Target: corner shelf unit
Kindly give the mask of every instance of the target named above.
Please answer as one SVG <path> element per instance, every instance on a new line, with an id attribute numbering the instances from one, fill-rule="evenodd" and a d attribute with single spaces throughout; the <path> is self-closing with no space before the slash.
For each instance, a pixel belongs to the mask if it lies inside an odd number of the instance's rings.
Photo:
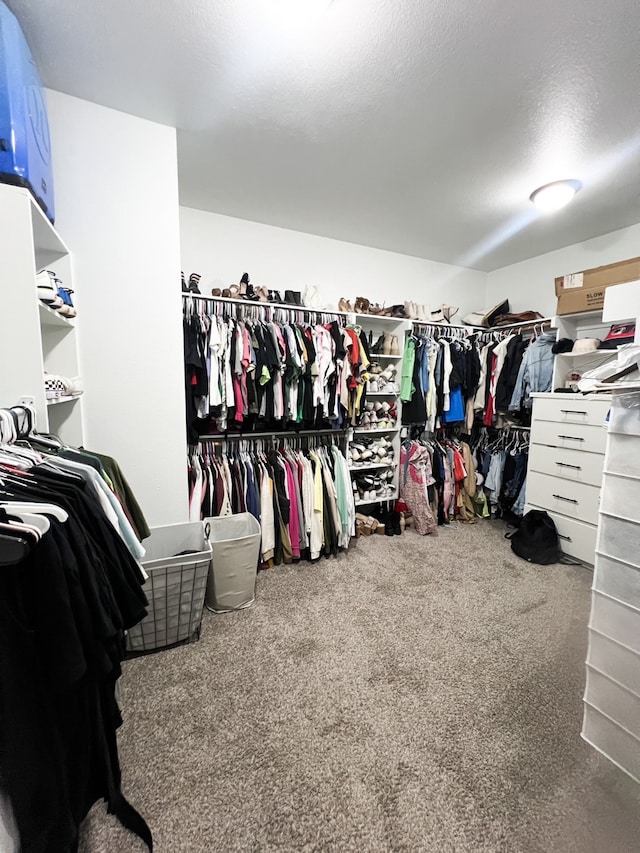
<path id="1" fill-rule="evenodd" d="M 371 461 L 367 464 L 359 465 L 349 460 L 350 473 L 353 478 L 387 472 L 391 469 L 393 473 L 393 480 L 385 481 L 392 489 L 392 493 L 378 497 L 374 500 L 356 497 L 356 506 L 360 508 L 397 500 L 399 487 L 399 471 L 401 420 L 401 404 L 398 390 L 386 390 L 384 391 L 366 391 L 366 400 L 394 401 L 397 411 L 397 418 L 393 427 L 381 428 L 372 428 L 354 427 L 349 436 L 349 450 L 354 443 L 366 436 L 377 438 L 387 435 L 392 444 L 393 458 L 392 463 Z M 384 333 L 395 335 L 398 339 L 400 354 L 370 353 L 371 362 L 379 362 L 382 367 L 393 364 L 397 371 L 394 381 L 399 390 L 401 363 L 406 331 L 411 328 L 411 322 L 404 319 L 365 314 L 350 314 L 347 319 L 349 323 L 360 327 L 368 336 L 369 332 L 374 342 Z"/>
<path id="2" fill-rule="evenodd" d="M 575 340 L 590 338 L 604 339 L 610 329 L 611 323 L 602 323 L 602 310 L 598 310 L 566 315 L 555 316 L 552 326 L 557 329 L 557 339 L 568 338 Z M 570 373 L 576 373 L 580 374 L 603 364 L 610 358 L 615 359 L 616 354 L 615 350 L 600 350 L 584 353 L 560 353 L 555 355 L 552 389 L 565 387 Z"/>
<path id="3" fill-rule="evenodd" d="M 0 362 L 5 366 L 0 379 L 0 406 L 9 407 L 25 400 L 32 402 L 36 412 L 36 427 L 39 432 L 56 434 L 65 442 L 78 446 L 83 443 L 82 401 L 80 396 L 47 400 L 44 385 L 44 372 L 71 377 L 80 376 L 80 368 L 76 323 L 40 302 L 37 296 L 36 274 L 44 269 L 52 269 L 66 285 L 72 287 L 72 271 L 69 250 L 28 191 L 21 188 L 0 184 L 0 279 L 3 289 L 3 302 L 8 308 L 3 312 L 0 339 Z M 72 401 L 74 405 L 56 405 Z"/>

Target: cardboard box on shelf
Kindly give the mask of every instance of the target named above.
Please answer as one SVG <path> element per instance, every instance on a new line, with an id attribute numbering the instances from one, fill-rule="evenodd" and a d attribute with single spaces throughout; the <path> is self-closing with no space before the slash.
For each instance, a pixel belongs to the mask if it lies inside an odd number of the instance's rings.
<path id="1" fill-rule="evenodd" d="M 564 315 L 593 310 L 601 310 L 604 305 L 604 292 L 608 286 L 640 280 L 640 257 L 631 259 L 555 278 L 555 292 L 558 299 L 557 304 L 557 315 Z"/>

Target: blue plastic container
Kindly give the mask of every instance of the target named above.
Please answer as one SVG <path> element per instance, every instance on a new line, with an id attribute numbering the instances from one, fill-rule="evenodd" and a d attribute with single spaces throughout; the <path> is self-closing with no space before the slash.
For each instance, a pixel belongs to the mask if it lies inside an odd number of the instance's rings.
<path id="1" fill-rule="evenodd" d="M 0 182 L 26 187 L 31 191 L 51 222 L 55 220 L 54 196 L 50 136 L 45 96 L 36 66 L 21 28 L 16 18 L 4 3 L 0 1 Z"/>

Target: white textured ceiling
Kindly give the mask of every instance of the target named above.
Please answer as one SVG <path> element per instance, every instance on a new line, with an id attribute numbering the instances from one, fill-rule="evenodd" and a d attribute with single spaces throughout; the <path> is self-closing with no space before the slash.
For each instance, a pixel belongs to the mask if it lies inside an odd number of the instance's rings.
<path id="1" fill-rule="evenodd" d="M 640 1 L 632 0 L 350 0 L 194 0 L 8 0 L 24 27 L 46 86 L 178 128 L 181 204 L 422 257 L 489 270 L 640 221 Z M 580 178 L 585 187 L 572 205 L 551 217 L 537 218 L 527 196 L 537 185 L 563 177 Z"/>

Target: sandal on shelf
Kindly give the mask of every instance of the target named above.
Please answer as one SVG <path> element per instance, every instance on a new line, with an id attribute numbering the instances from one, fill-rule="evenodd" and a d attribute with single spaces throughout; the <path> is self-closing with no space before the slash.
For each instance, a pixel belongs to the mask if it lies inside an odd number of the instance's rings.
<path id="1" fill-rule="evenodd" d="M 355 301 L 354 308 L 355 312 L 358 313 L 365 314 L 369 313 L 370 300 L 362 297 L 357 297 Z"/>
<path id="2" fill-rule="evenodd" d="M 269 290 L 265 287 L 260 286 L 255 289 L 259 301 L 265 303 L 269 301 Z"/>
<path id="3" fill-rule="evenodd" d="M 350 313 L 354 312 L 350 302 L 346 299 L 340 298 L 338 305 L 338 309 L 341 311 Z"/>

